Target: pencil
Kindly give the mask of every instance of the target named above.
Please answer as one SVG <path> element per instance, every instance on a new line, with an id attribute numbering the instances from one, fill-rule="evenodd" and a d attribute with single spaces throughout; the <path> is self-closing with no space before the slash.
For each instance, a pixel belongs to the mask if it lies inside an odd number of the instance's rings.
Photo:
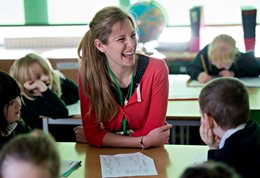
<path id="1" fill-rule="evenodd" d="M 200 57 L 203 68 L 204 72 L 207 73 L 208 73 L 207 69 L 203 55 L 200 56 Z"/>

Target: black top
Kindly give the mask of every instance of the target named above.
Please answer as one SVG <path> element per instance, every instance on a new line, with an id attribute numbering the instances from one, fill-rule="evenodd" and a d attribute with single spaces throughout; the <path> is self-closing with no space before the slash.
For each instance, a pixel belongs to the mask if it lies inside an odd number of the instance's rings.
<path id="1" fill-rule="evenodd" d="M 236 57 L 235 61 L 228 70 L 234 72 L 236 78 L 237 77 L 256 77 L 260 75 L 260 64 L 258 60 L 255 57 L 253 52 L 249 52 L 245 53 L 239 52 L 239 53 Z M 209 44 L 207 46 L 203 48 L 187 66 L 187 72 L 193 80 L 197 80 L 199 74 L 204 71 L 203 66 L 201 60 L 201 54 L 205 60 L 205 64 L 208 71 L 208 74 L 214 76 L 218 76 L 219 72 L 223 70 L 224 69 L 219 69 L 210 62 L 208 55 L 208 48 Z"/>
<path id="2" fill-rule="evenodd" d="M 232 135 L 226 140 L 223 148 L 216 150 L 208 150 L 208 159 L 218 161 L 224 162 L 233 167 L 234 167 L 237 172 L 242 175 L 243 178 L 259 178 L 260 176 L 260 127 L 254 120 L 249 120 L 246 125 L 244 129 L 238 131 Z"/>
<path id="3" fill-rule="evenodd" d="M 72 104 L 78 101 L 79 99 L 78 89 L 77 85 L 70 80 L 68 79 L 61 78 L 61 82 L 62 94 L 61 99 L 54 93 L 49 89 L 42 93 L 42 96 L 38 96 L 35 100 L 30 100 L 22 96 L 23 102 L 21 110 L 21 115 L 22 117 L 29 126 L 34 129 L 38 128 L 42 129 L 42 120 L 39 116 L 45 116 L 53 118 L 53 119 L 58 118 L 67 118 L 68 116 L 68 110 L 66 107 L 66 105 Z"/>
<path id="4" fill-rule="evenodd" d="M 66 103 L 64 104 L 68 105 L 76 103 L 79 100 L 78 85 L 73 82 L 73 81 L 67 78 L 61 78 L 61 84 L 62 92 L 61 99 Z"/>
<path id="5" fill-rule="evenodd" d="M 17 125 L 16 127 L 12 132 L 11 134 L 7 136 L 2 136 L 0 133 L 0 148 L 2 148 L 6 143 L 17 135 L 25 133 L 29 133 L 31 131 L 30 127 L 26 124 L 25 123 L 22 119 L 20 119 L 17 121 Z"/>
<path id="6" fill-rule="evenodd" d="M 138 61 L 136 73 L 133 80 L 133 91 L 134 93 L 134 89 L 137 88 L 143 75 L 144 74 L 147 67 L 149 63 L 149 57 L 148 57 L 144 55 L 138 54 Z M 119 94 L 115 85 L 113 81 L 112 81 L 109 76 L 108 79 L 110 80 L 110 84 L 111 90 L 113 93 L 119 105 L 120 103 L 120 99 Z M 130 84 L 129 86 L 125 88 L 121 88 L 121 90 L 124 96 L 126 96 L 128 95 Z"/>

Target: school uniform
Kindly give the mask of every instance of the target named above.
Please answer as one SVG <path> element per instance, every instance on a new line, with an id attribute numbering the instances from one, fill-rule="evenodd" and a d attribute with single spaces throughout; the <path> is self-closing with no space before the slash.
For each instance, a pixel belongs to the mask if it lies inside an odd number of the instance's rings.
<path id="1" fill-rule="evenodd" d="M 260 126 L 254 120 L 249 120 L 243 129 L 239 130 L 226 139 L 224 145 L 221 149 L 211 150 L 208 151 L 208 159 L 218 161 L 224 162 L 234 168 L 238 173 L 242 175 L 242 178 L 260 178 Z"/>
<path id="2" fill-rule="evenodd" d="M 245 53 L 239 52 L 239 53 L 236 57 L 235 62 L 232 63 L 232 64 L 227 70 L 234 72 L 236 78 L 237 77 L 258 77 L 260 74 L 260 64 L 258 60 L 255 57 L 253 52 L 249 52 Z M 203 65 L 201 61 L 201 56 L 203 56 L 204 60 L 207 70 L 208 74 L 214 76 L 218 76 L 219 72 L 225 69 L 219 69 L 210 62 L 208 54 L 208 50 L 209 44 L 202 49 L 190 63 L 188 63 L 187 68 L 187 73 L 193 80 L 197 80 L 200 73 L 204 71 Z"/>
<path id="3" fill-rule="evenodd" d="M 6 130 L 4 131 L 0 131 L 0 147 L 1 149 L 4 145 L 5 144 L 9 141 L 16 136 L 20 134 L 27 133 L 28 133 L 32 130 L 31 129 L 22 119 L 19 119 L 17 122 L 10 124 Z"/>
<path id="4" fill-rule="evenodd" d="M 72 104 L 78 101 L 79 100 L 78 89 L 77 85 L 73 83 L 70 79 L 65 78 L 61 78 L 61 83 L 62 95 L 60 99 L 54 92 L 52 92 L 49 88 L 44 92 L 42 92 L 42 96 L 38 96 L 33 100 L 31 100 L 23 96 L 22 95 L 22 100 L 21 115 L 22 117 L 29 126 L 34 129 L 37 128 L 42 128 L 42 118 L 39 117 L 42 116 L 46 116 L 54 119 L 57 118 L 67 118 L 68 116 L 68 110 L 66 106 L 67 105 Z"/>
<path id="5" fill-rule="evenodd" d="M 64 101 L 65 105 L 70 105 L 75 103 L 79 101 L 78 85 L 68 78 L 61 78 L 61 84 L 62 94 L 60 98 Z M 76 141 L 75 137 L 75 133 L 73 130 L 76 125 L 49 125 L 49 132 L 52 134 L 56 141 L 65 142 L 67 141 L 74 142 Z"/>
<path id="6" fill-rule="evenodd" d="M 61 85 L 62 93 L 61 98 L 65 103 L 66 105 L 70 105 L 76 103 L 78 100 L 79 102 L 79 97 L 78 88 L 77 84 L 76 84 L 71 80 L 67 78 L 61 78 Z"/>

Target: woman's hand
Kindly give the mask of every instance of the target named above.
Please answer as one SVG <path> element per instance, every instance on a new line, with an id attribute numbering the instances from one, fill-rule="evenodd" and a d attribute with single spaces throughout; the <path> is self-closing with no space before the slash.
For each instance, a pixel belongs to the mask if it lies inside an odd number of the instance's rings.
<path id="1" fill-rule="evenodd" d="M 199 84 L 200 83 L 206 83 L 212 79 L 212 76 L 207 74 L 206 72 L 201 72 L 198 77 Z"/>
<path id="2" fill-rule="evenodd" d="M 26 81 L 23 86 L 24 86 L 25 89 L 32 93 L 32 95 L 36 96 L 40 96 L 42 92 L 46 91 L 48 87 L 47 87 L 45 83 L 40 80 L 35 80 L 37 81 Z"/>
<path id="3" fill-rule="evenodd" d="M 166 125 L 159 127 L 155 129 L 154 129 L 147 134 L 149 135 L 144 136 L 143 139 L 144 148 L 146 148 L 154 146 L 160 146 L 169 143 L 170 129 L 171 131 L 172 125 L 170 124 L 166 124 Z"/>
<path id="4" fill-rule="evenodd" d="M 76 141 L 80 143 L 87 143 L 87 141 L 85 137 L 84 130 L 82 126 L 78 126 L 73 129 L 75 133 L 76 137 Z"/>

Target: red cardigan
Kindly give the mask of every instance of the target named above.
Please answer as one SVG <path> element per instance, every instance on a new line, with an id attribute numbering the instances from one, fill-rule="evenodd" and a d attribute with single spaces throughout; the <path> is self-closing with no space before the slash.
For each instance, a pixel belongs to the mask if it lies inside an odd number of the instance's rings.
<path id="1" fill-rule="evenodd" d="M 93 109 L 89 116 L 87 115 L 89 108 L 89 99 L 85 96 L 84 91 L 82 85 L 82 81 L 79 77 L 79 89 L 82 121 L 84 129 L 85 136 L 89 144 L 97 147 L 101 147 L 103 138 L 107 131 L 114 133 L 120 131 L 122 124 L 122 120 L 124 113 L 128 123 L 128 128 L 135 132 L 130 136 L 143 136 L 148 134 L 152 130 L 165 124 L 168 99 L 169 82 L 168 81 L 168 68 L 164 60 L 161 60 L 153 58 L 149 58 L 149 63 L 143 76 L 138 87 L 134 91 L 126 106 L 122 107 L 118 104 L 118 114 L 109 122 L 103 124 L 104 128 L 102 129 L 100 128 L 100 124 L 97 124 L 95 114 Z M 140 97 L 138 102 L 138 96 Z"/>

